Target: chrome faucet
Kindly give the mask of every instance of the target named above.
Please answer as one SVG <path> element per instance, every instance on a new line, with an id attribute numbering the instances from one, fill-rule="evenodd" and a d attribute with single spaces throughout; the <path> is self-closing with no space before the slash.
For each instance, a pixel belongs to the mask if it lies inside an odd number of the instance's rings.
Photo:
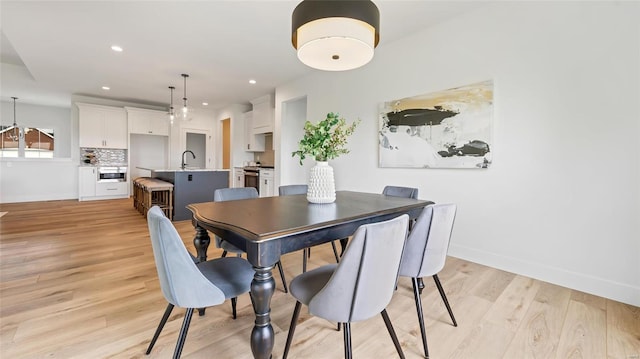
<path id="1" fill-rule="evenodd" d="M 185 157 L 186 153 L 191 153 L 191 154 L 193 157 L 194 160 L 196 157 L 194 153 L 190 150 L 187 150 L 182 153 L 182 158 L 181 169 L 184 170 L 186 165 Z"/>

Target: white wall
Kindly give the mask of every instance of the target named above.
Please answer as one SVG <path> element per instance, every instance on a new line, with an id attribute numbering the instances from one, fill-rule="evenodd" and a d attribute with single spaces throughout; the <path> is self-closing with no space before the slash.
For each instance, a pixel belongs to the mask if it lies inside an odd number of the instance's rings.
<path id="1" fill-rule="evenodd" d="M 313 163 L 307 162 L 304 172 L 300 170 L 299 157 L 292 157 L 291 153 L 299 149 L 297 141 L 291 141 L 288 139 L 300 139 L 304 134 L 304 124 L 307 119 L 307 100 L 305 96 L 297 99 L 291 99 L 281 104 L 281 116 L 277 116 L 276 121 L 276 126 L 279 130 L 274 133 L 274 149 L 279 148 L 280 150 L 275 152 L 275 168 L 280 169 L 278 178 L 274 178 L 276 188 L 282 185 L 286 185 L 307 183 L 308 179 L 307 172 Z M 287 179 L 283 183 L 279 180 L 283 178 Z M 281 156 L 277 156 L 280 152 Z"/>
<path id="2" fill-rule="evenodd" d="M 0 159 L 0 203 L 77 198 L 77 160 L 79 155 L 77 149 L 72 151 L 71 142 L 72 133 L 71 124 L 71 117 L 69 108 L 54 107 L 20 103 L 18 99 L 16 106 L 16 121 L 19 126 L 53 128 L 55 137 L 54 152 L 55 159 L 26 159 L 22 158 Z M 13 124 L 13 102 L 0 102 L 2 125 L 9 125 Z M 71 159 L 72 153 L 77 157 L 75 163 Z"/>
<path id="3" fill-rule="evenodd" d="M 276 119 L 283 115 L 283 102 L 306 96 L 308 120 L 319 121 L 329 112 L 338 112 L 350 120 L 363 119 L 350 142 L 351 153 L 333 161 L 338 189 L 378 192 L 387 184 L 420 187 L 420 198 L 458 204 L 458 213 L 450 250 L 451 255 L 628 303 L 640 305 L 640 42 L 639 3 L 543 2 L 515 3 L 511 2 L 483 8 L 421 31 L 413 36 L 379 47 L 372 62 L 363 68 L 343 73 L 319 72 L 276 88 Z M 377 105 L 384 101 L 446 89 L 493 78 L 495 87 L 493 165 L 487 170 L 407 169 L 378 168 Z M 289 160 L 291 154 L 277 149 L 290 147 L 300 139 L 282 136 L 275 150 L 281 164 Z M 305 168 L 297 166 L 291 171 L 282 170 L 281 184 L 296 181 Z"/>
<path id="4" fill-rule="evenodd" d="M 21 103 L 19 99 L 16 102 L 16 123 L 21 127 L 28 127 L 49 128 L 54 130 L 54 136 L 55 140 L 54 147 L 54 156 L 58 158 L 69 158 L 71 151 L 69 139 L 71 135 L 70 120 L 70 112 L 69 108 L 45 106 Z M 13 102 L 8 102 L 2 101 L 0 104 L 0 117 L 2 125 L 9 126 L 13 124 L 14 116 L 14 111 Z"/>

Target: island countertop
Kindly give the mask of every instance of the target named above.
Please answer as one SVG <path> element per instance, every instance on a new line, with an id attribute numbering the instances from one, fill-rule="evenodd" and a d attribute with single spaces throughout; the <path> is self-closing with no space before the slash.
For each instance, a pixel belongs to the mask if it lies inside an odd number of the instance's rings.
<path id="1" fill-rule="evenodd" d="M 179 168 L 171 169 L 165 169 L 161 168 L 159 169 L 155 168 L 141 167 L 136 167 L 136 168 L 153 172 L 229 172 L 230 170 L 231 169 L 226 169 L 204 168 L 188 168 L 188 167 L 184 169 Z"/>

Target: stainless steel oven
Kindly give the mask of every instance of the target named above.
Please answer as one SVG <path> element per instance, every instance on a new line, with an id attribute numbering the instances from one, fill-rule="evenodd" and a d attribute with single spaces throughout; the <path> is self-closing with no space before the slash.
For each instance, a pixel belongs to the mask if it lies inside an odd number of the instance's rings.
<path id="1" fill-rule="evenodd" d="M 97 182 L 126 182 L 127 178 L 127 167 L 109 166 L 102 166 L 98 167 L 97 176 Z"/>
<path id="2" fill-rule="evenodd" d="M 248 167 L 244 167 L 244 187 L 254 187 L 259 193 L 259 168 Z"/>

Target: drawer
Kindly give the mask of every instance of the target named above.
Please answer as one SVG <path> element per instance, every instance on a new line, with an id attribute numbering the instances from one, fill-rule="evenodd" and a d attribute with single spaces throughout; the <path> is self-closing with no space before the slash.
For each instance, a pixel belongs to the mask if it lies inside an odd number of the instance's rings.
<path id="1" fill-rule="evenodd" d="M 124 195 L 128 195 L 128 182 L 97 182 L 96 185 L 96 196 L 107 196 Z"/>
<path id="2" fill-rule="evenodd" d="M 260 169 L 259 173 L 260 177 L 273 177 L 273 170 L 270 170 Z"/>

